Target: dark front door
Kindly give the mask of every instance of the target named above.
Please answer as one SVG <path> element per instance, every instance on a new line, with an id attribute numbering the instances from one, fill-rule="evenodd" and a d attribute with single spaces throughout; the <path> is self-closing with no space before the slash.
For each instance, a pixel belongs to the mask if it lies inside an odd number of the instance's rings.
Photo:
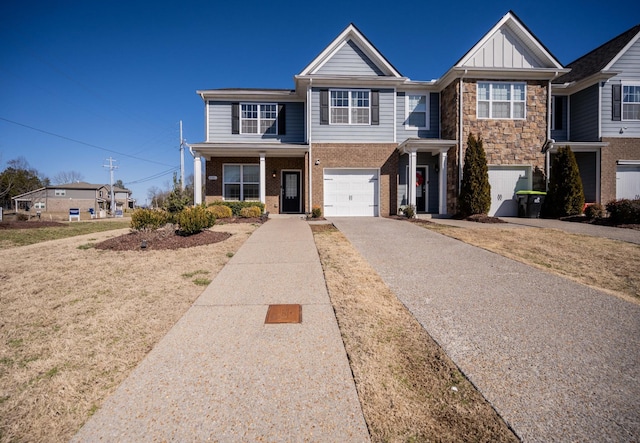
<path id="1" fill-rule="evenodd" d="M 416 212 L 426 212 L 426 205 L 427 183 L 427 171 L 425 167 L 416 167 Z"/>
<path id="2" fill-rule="evenodd" d="M 301 213 L 300 203 L 301 205 L 301 191 L 300 186 L 301 182 L 300 177 L 301 173 L 298 171 L 282 171 L 282 193 L 281 212 L 286 213 Z"/>

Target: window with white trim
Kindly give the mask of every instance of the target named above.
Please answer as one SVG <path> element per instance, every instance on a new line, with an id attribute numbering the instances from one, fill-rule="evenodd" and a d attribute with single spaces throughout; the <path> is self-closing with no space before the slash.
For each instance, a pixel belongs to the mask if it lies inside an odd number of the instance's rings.
<path id="1" fill-rule="evenodd" d="M 330 111 L 330 124 L 336 124 L 367 125 L 371 122 L 370 90 L 330 90 L 330 101 L 329 105 Z"/>
<path id="2" fill-rule="evenodd" d="M 223 167 L 223 196 L 225 200 L 241 201 L 250 200 L 259 200 L 259 177 L 260 179 L 259 165 L 255 164 L 225 164 Z"/>
<path id="3" fill-rule="evenodd" d="M 622 96 L 622 120 L 640 120 L 640 85 L 623 85 Z"/>
<path id="4" fill-rule="evenodd" d="M 64 189 L 55 189 L 55 196 L 65 196 L 66 194 L 66 190 Z"/>
<path id="5" fill-rule="evenodd" d="M 405 129 L 428 129 L 428 100 L 427 102 L 428 95 L 423 95 L 407 94 L 405 101 Z"/>
<path id="6" fill-rule="evenodd" d="M 524 119 L 526 107 L 526 83 L 484 82 L 477 82 L 477 117 L 480 119 Z"/>
<path id="7" fill-rule="evenodd" d="M 43 202 L 35 202 L 34 204 L 34 208 L 37 209 L 44 210 L 45 208 L 45 203 Z"/>
<path id="8" fill-rule="evenodd" d="M 240 117 L 240 130 L 242 134 L 277 134 L 277 115 L 278 113 L 277 104 L 253 103 L 242 103 Z"/>

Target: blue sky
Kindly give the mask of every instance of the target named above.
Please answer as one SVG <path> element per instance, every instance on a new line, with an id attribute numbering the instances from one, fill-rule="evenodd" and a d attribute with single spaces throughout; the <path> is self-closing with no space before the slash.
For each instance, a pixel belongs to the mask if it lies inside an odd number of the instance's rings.
<path id="1" fill-rule="evenodd" d="M 22 156 L 41 173 L 51 178 L 62 171 L 79 171 L 91 183 L 109 183 L 109 170 L 103 167 L 111 155 L 116 161 L 115 179 L 121 179 L 133 192 L 133 197 L 143 204 L 151 187 L 167 188 L 179 166 L 179 121 L 183 120 L 185 140 L 194 143 L 204 141 L 204 105 L 195 90 L 234 87 L 293 88 L 293 78 L 352 21 L 402 74 L 414 80 L 428 80 L 440 77 L 508 11 L 512 10 L 564 65 L 640 22 L 640 2 L 624 0 L 611 4 L 600 1 L 540 1 L 444 2 L 413 1 L 393 2 L 328 0 L 323 2 L 189 1 L 3 0 L 0 4 L 0 171 L 9 160 Z M 193 172 L 193 162 L 187 151 L 185 158 L 187 175 Z"/>

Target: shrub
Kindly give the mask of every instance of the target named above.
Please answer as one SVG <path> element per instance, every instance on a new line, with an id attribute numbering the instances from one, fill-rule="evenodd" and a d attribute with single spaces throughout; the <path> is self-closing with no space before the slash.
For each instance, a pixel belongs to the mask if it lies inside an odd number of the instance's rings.
<path id="1" fill-rule="evenodd" d="M 471 132 L 468 137 L 463 170 L 463 175 L 459 200 L 459 211 L 464 217 L 476 214 L 487 214 L 490 208 L 491 202 L 490 188 L 486 156 L 481 138 L 476 139 Z"/>
<path id="2" fill-rule="evenodd" d="M 131 220 L 131 228 L 138 231 L 150 231 L 156 230 L 164 226 L 168 223 L 172 223 L 172 217 L 165 210 L 141 209 L 137 209 L 132 213 Z"/>
<path id="3" fill-rule="evenodd" d="M 206 228 L 213 226 L 215 222 L 215 217 L 212 213 L 201 206 L 192 207 L 184 208 L 178 215 L 177 220 L 180 227 L 180 233 L 183 235 L 190 235 L 195 234 Z"/>
<path id="4" fill-rule="evenodd" d="M 402 210 L 402 211 L 407 218 L 411 219 L 415 217 L 415 207 L 412 205 L 406 205 Z"/>
<path id="5" fill-rule="evenodd" d="M 610 220 L 616 224 L 640 224 L 640 199 L 631 200 L 627 199 L 622 199 L 620 200 L 615 200 L 607 203 L 606 208 L 610 215 Z"/>
<path id="6" fill-rule="evenodd" d="M 173 189 L 169 193 L 164 201 L 163 208 L 169 212 L 169 213 L 176 214 L 180 213 L 183 209 L 193 204 L 193 198 L 192 193 L 187 190 L 183 190 L 181 183 L 177 179 L 177 174 L 174 173 L 173 180 Z"/>
<path id="7" fill-rule="evenodd" d="M 319 205 L 314 205 L 312 209 L 312 218 L 320 218 L 322 215 L 322 211 Z"/>
<path id="8" fill-rule="evenodd" d="M 227 206 L 219 205 L 212 205 L 207 208 L 208 211 L 212 213 L 215 217 L 217 219 L 231 218 L 233 215 L 231 208 Z"/>
<path id="9" fill-rule="evenodd" d="M 240 216 L 244 218 L 250 218 L 259 217 L 261 216 L 262 212 L 261 208 L 257 206 L 251 206 L 249 207 L 245 207 L 240 210 Z"/>
<path id="10" fill-rule="evenodd" d="M 260 216 L 264 210 L 264 204 L 260 202 L 254 201 L 216 201 L 209 205 L 210 206 L 220 205 L 224 206 L 229 207 L 232 211 L 233 216 L 240 216 L 240 212 L 242 208 L 249 207 L 257 207 L 261 210 Z"/>
<path id="11" fill-rule="evenodd" d="M 601 218 L 605 216 L 605 211 L 604 207 L 600 204 L 598 203 L 595 203 L 588 205 L 585 210 L 584 213 L 587 218 L 591 220 L 592 219 Z"/>
<path id="12" fill-rule="evenodd" d="M 582 182 L 579 173 L 579 171 L 575 156 L 570 147 L 566 146 L 558 149 L 558 153 L 554 156 L 550 174 L 549 189 L 542 210 L 544 216 L 554 218 L 581 214 L 585 201 Z"/>

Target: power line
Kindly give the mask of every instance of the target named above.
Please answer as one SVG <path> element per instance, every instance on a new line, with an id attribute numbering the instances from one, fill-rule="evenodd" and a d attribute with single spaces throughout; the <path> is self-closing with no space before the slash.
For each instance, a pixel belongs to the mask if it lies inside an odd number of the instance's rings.
<path id="1" fill-rule="evenodd" d="M 42 133 L 62 139 L 97 149 L 112 153 L 118 154 L 118 155 L 146 162 L 160 165 L 165 166 L 172 166 L 168 164 L 147 159 L 120 152 L 82 141 L 68 137 L 48 131 L 41 129 L 25 124 L 14 121 L 0 116 L 0 120 L 36 131 Z"/>
<path id="2" fill-rule="evenodd" d="M 157 178 L 170 174 L 177 171 L 180 168 L 176 166 L 170 169 L 153 175 L 148 177 L 125 183 L 124 182 L 125 185 L 138 184 L 156 179 Z"/>

